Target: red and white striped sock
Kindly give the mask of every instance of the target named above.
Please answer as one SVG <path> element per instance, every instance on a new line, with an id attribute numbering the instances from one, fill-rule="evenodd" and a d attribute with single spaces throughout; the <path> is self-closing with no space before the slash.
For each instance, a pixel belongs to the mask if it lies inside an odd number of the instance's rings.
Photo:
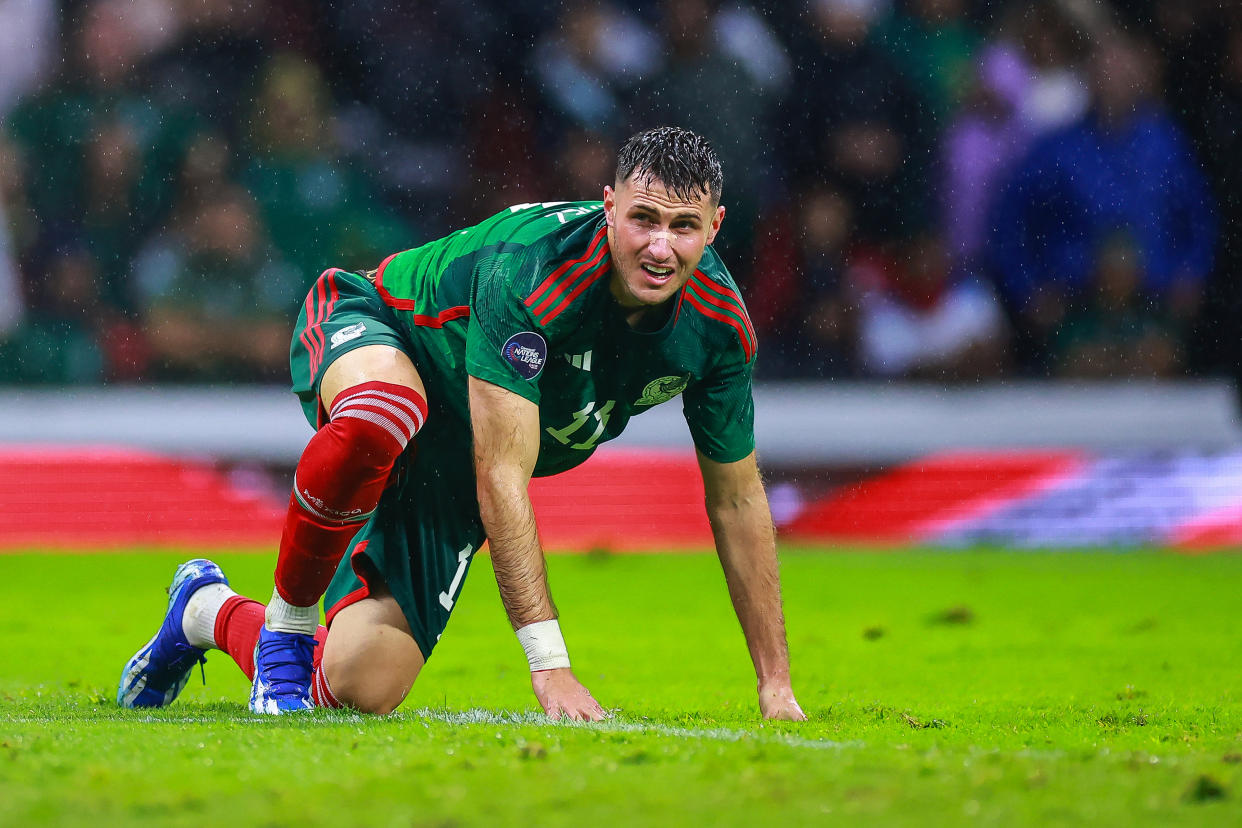
<path id="1" fill-rule="evenodd" d="M 317 706 L 321 707 L 338 709 L 344 706 L 335 696 L 331 689 L 321 663 L 317 661 L 315 665 L 311 690 L 311 698 Z"/>
<path id="2" fill-rule="evenodd" d="M 299 461 L 281 542 L 275 576 L 275 594 L 267 612 L 268 628 L 310 634 L 318 620 L 315 604 L 324 593 L 353 536 L 374 511 L 398 457 L 425 422 L 428 404 L 414 391 L 402 385 L 370 381 L 345 390 L 334 400 L 328 423 L 313 436 Z"/>

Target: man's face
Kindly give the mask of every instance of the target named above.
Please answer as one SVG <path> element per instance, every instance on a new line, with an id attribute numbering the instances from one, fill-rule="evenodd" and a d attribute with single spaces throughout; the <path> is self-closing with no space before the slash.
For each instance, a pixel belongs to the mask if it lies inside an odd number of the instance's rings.
<path id="1" fill-rule="evenodd" d="M 657 306 L 673 297 L 692 275 L 708 245 L 714 240 L 725 214 L 724 207 L 713 206 L 710 195 L 704 194 L 694 201 L 686 201 L 670 193 L 661 181 L 645 179 L 638 170 L 615 188 L 605 187 L 604 206 L 608 227 L 608 240 L 613 263 L 610 287 L 613 296 L 622 307 L 633 310 Z"/>

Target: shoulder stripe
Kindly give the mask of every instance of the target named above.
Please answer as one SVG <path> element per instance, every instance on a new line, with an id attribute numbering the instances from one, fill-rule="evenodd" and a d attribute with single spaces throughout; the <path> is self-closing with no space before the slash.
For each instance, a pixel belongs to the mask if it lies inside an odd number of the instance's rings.
<path id="1" fill-rule="evenodd" d="M 581 257 L 563 263 L 544 280 L 526 300 L 526 305 L 537 315 L 544 312 L 548 304 L 553 301 L 556 294 L 564 290 L 566 286 L 584 271 L 592 266 L 594 262 L 607 248 L 604 242 L 606 238 L 606 227 L 600 229 L 593 238 L 586 252 Z M 566 277 L 565 273 L 576 265 L 580 266 Z"/>
<path id="2" fill-rule="evenodd" d="M 416 303 L 414 299 L 400 299 L 393 297 L 383 284 L 383 279 L 386 267 L 398 254 L 393 254 L 382 261 L 377 269 L 373 283 L 382 300 L 387 305 L 396 310 L 411 312 L 413 325 L 424 327 L 442 328 L 444 323 L 465 317 L 469 318 L 470 313 L 469 305 L 454 306 L 443 310 L 434 315 L 415 313 Z"/>
<path id="3" fill-rule="evenodd" d="M 598 267 L 601 261 L 607 262 L 609 258 L 608 246 L 604 244 L 590 261 L 581 265 L 565 278 L 552 290 L 548 292 L 543 300 L 533 307 L 533 313 L 537 316 L 547 313 L 549 308 L 568 292 L 572 295 L 577 295 L 577 288 L 584 277 L 588 278 Z"/>
<path id="4" fill-rule="evenodd" d="M 735 307 L 736 311 L 742 319 L 750 334 L 752 341 L 756 339 L 754 330 L 740 295 L 735 289 L 720 284 L 709 278 L 700 270 L 696 270 L 692 278 L 696 281 L 699 286 L 707 288 L 719 297 Z"/>
<path id="5" fill-rule="evenodd" d="M 739 337 L 747 363 L 753 358 L 756 348 L 755 341 L 744 319 L 737 316 L 735 311 L 719 300 L 705 293 L 697 284 L 692 282 L 687 285 L 686 300 L 698 311 L 708 317 L 731 326 Z"/>
<path id="6" fill-rule="evenodd" d="M 392 296 L 383 284 L 383 279 L 386 268 L 400 253 L 391 255 L 382 261 L 377 270 L 374 282 L 375 287 L 381 298 L 388 306 L 397 310 L 410 311 L 415 311 L 415 301 L 411 299 L 399 299 Z"/>
<path id="7" fill-rule="evenodd" d="M 608 246 L 604 244 L 599 246 L 590 260 L 577 267 L 545 293 L 541 301 L 536 304 L 533 303 L 533 296 L 526 301 L 527 306 L 532 308 L 532 312 L 537 316 L 544 314 L 568 292 L 577 295 L 576 287 L 584 276 L 588 278 L 601 260 L 608 261 Z"/>
<path id="8" fill-rule="evenodd" d="M 449 307 L 435 315 L 413 314 L 412 321 L 416 326 L 438 328 L 442 328 L 446 322 L 462 318 L 470 318 L 470 309 L 468 305 Z"/>
<path id="9" fill-rule="evenodd" d="M 690 281 L 687 286 L 687 292 L 692 295 L 702 304 L 710 306 L 718 313 L 729 317 L 738 329 L 741 336 L 752 351 L 756 348 L 757 340 L 745 310 L 720 298 L 717 294 L 709 292 L 696 281 Z"/>
<path id="10" fill-rule="evenodd" d="M 537 317 L 541 326 L 546 326 L 553 320 L 582 293 L 610 270 L 610 257 L 605 246 L 603 258 L 585 278 L 556 306 L 541 317 Z"/>
<path id="11" fill-rule="evenodd" d="M 751 331 L 747 319 L 734 308 L 703 289 L 697 283 L 691 282 L 686 285 L 686 298 L 693 308 L 703 315 L 729 325 L 736 331 L 741 342 L 741 348 L 746 354 L 746 361 L 750 361 L 756 350 L 755 335 Z"/>

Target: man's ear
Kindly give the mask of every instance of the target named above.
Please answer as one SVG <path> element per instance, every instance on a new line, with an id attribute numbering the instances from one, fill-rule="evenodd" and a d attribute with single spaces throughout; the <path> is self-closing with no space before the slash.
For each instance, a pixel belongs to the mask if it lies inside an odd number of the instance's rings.
<path id="1" fill-rule="evenodd" d="M 718 206 L 715 214 L 710 224 L 707 236 L 707 244 L 712 244 L 721 227 L 725 214 L 725 210 L 724 206 Z"/>
<path id="2" fill-rule="evenodd" d="M 608 184 L 604 188 L 603 206 L 606 218 L 607 225 L 611 227 L 615 225 L 616 195 L 614 189 Z"/>

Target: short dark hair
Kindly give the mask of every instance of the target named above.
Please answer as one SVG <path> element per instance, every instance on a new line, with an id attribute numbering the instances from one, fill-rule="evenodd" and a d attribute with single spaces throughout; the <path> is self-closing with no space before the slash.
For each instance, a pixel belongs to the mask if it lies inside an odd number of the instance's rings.
<path id="1" fill-rule="evenodd" d="M 694 200 L 706 194 L 713 204 L 719 204 L 723 182 L 722 168 L 714 149 L 704 137 L 680 127 L 663 126 L 641 132 L 631 137 L 620 150 L 617 161 L 616 182 L 621 183 L 637 172 L 641 181 L 647 183 L 658 179 L 674 196 L 687 200 Z"/>

